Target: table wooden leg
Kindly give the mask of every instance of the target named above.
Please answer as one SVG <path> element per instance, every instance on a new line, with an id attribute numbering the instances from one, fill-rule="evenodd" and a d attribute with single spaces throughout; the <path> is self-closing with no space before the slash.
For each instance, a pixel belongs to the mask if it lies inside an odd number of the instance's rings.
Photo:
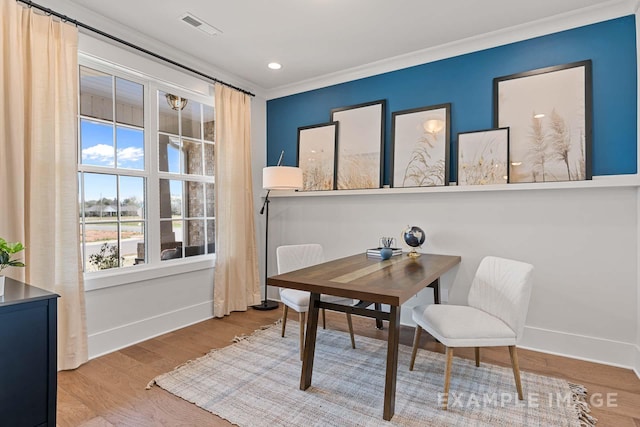
<path id="1" fill-rule="evenodd" d="M 439 278 L 435 280 L 428 286 L 433 289 L 434 295 L 434 302 L 435 304 L 439 304 L 441 303 L 440 294 L 440 285 Z"/>
<path id="2" fill-rule="evenodd" d="M 314 356 L 317 330 L 319 313 L 319 309 L 318 305 L 320 301 L 320 294 L 311 292 L 307 322 L 307 326 L 303 358 L 302 370 L 300 384 L 300 390 L 306 390 L 311 385 Z"/>
<path id="3" fill-rule="evenodd" d="M 429 286 L 433 289 L 434 295 L 434 304 L 439 304 L 441 303 L 440 294 L 440 285 L 439 278 L 438 278 L 432 282 Z M 439 340 L 435 339 L 435 341 L 439 343 Z"/>
<path id="4" fill-rule="evenodd" d="M 396 306 L 391 306 L 388 333 L 388 343 L 386 369 L 385 394 L 384 399 L 384 405 L 383 420 L 390 421 L 394 414 L 398 358 L 400 327 L 400 307 Z"/>
<path id="5" fill-rule="evenodd" d="M 376 319 L 376 327 L 378 330 L 382 330 L 383 328 L 383 321 L 380 319 Z M 374 305 L 374 309 L 377 311 L 381 311 L 381 303 L 375 303 Z"/>

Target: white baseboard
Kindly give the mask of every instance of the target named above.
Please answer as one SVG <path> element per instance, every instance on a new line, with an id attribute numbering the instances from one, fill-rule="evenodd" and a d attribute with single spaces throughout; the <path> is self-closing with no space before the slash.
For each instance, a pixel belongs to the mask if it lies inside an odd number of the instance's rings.
<path id="1" fill-rule="evenodd" d="M 628 343 L 532 327 L 525 327 L 524 337 L 519 347 L 535 351 L 630 369 L 640 378 L 640 346 Z M 98 357 L 155 337 L 208 319 L 213 318 L 213 300 L 201 303 L 137 321 L 114 328 L 88 335 L 89 359 Z M 408 325 L 413 326 L 408 322 L 401 322 Z"/>
<path id="2" fill-rule="evenodd" d="M 592 362 L 630 369 L 636 368 L 636 374 L 638 374 L 638 363 L 640 355 L 640 349 L 635 344 L 575 334 L 526 326 L 524 335 L 519 347 L 531 350 Z"/>
<path id="3" fill-rule="evenodd" d="M 640 380 L 640 346 L 636 344 L 635 349 L 635 360 L 634 371 Z"/>
<path id="4" fill-rule="evenodd" d="M 213 300 L 201 303 L 123 325 L 107 330 L 89 334 L 88 338 L 89 358 L 92 359 L 121 349 L 160 335 L 209 319 L 213 317 Z"/>

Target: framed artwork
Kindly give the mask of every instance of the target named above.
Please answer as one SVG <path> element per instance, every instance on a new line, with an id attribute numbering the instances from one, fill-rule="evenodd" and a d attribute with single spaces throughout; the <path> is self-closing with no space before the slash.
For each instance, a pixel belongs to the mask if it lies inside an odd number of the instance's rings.
<path id="1" fill-rule="evenodd" d="M 336 189 L 361 189 L 380 188 L 382 183 L 382 174 L 384 135 L 385 99 L 372 102 L 331 110 L 331 122 L 339 122 L 336 164 L 337 175 L 336 180 Z"/>
<path id="2" fill-rule="evenodd" d="M 298 153 L 297 166 L 301 168 L 303 173 L 303 191 L 331 190 L 335 189 L 335 177 L 336 173 L 335 166 L 335 158 L 338 133 L 339 126 L 337 122 L 328 123 L 298 128 Z"/>
<path id="3" fill-rule="evenodd" d="M 470 132 L 458 133 L 457 144 L 458 159 L 457 164 L 457 186 L 472 185 L 504 184 L 509 182 L 509 128 L 497 128 Z"/>
<path id="4" fill-rule="evenodd" d="M 509 157 L 510 167 L 509 176 L 510 182 L 534 182 L 569 181 L 591 179 L 592 109 L 592 73 L 591 60 L 540 69 L 494 79 L 494 127 L 510 127 L 510 140 Z"/>
<path id="5" fill-rule="evenodd" d="M 450 134 L 450 112 L 451 104 L 442 104 L 395 112 L 392 115 L 392 142 L 391 187 L 412 187 L 441 186 L 448 185 Z"/>

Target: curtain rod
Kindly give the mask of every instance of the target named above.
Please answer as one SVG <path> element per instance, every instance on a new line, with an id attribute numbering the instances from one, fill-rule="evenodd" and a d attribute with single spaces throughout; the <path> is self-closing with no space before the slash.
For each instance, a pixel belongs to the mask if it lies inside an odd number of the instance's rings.
<path id="1" fill-rule="evenodd" d="M 129 47 L 144 53 L 148 55 L 183 69 L 217 83 L 219 83 L 234 89 L 251 96 L 255 96 L 255 94 L 206 74 L 170 59 L 141 47 L 127 41 L 71 18 L 67 16 L 35 3 L 29 0 L 16 0 L 17 2 L 25 4 L 28 7 L 37 9 L 48 15 L 52 15 L 60 19 L 64 22 L 67 22 L 95 33 Z"/>

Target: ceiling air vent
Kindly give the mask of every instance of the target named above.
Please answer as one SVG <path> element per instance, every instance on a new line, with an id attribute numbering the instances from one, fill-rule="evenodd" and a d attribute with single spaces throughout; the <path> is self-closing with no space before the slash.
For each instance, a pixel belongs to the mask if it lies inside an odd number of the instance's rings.
<path id="1" fill-rule="evenodd" d="M 185 13 L 184 15 L 180 17 L 180 20 L 189 25 L 211 36 L 222 33 L 220 30 L 203 21 L 203 20 L 189 13 Z"/>

